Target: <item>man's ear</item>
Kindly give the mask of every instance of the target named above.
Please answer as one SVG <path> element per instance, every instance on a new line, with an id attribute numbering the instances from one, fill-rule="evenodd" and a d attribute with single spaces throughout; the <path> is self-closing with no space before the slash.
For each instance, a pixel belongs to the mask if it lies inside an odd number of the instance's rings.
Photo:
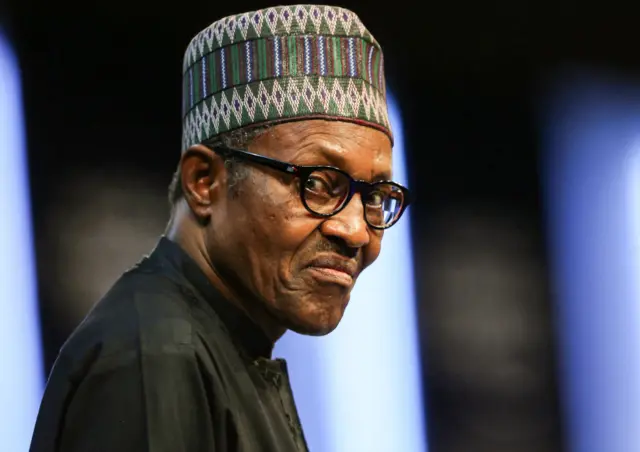
<path id="1" fill-rule="evenodd" d="M 180 174 L 182 187 L 185 199 L 194 215 L 201 221 L 206 222 L 210 218 L 213 204 L 222 196 L 226 182 L 226 171 L 223 159 L 217 153 L 202 145 L 195 145 L 186 150 L 181 157 Z"/>

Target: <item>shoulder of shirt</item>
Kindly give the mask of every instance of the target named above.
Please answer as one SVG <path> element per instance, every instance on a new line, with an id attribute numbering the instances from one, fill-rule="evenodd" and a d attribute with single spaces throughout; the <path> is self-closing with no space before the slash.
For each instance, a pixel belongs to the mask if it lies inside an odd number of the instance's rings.
<path id="1" fill-rule="evenodd" d="M 75 362 L 89 360 L 94 361 L 106 359 L 121 354 L 146 354 L 194 357 L 202 345 L 195 326 L 191 311 L 194 296 L 176 275 L 151 266 L 143 260 L 142 263 L 124 273 L 98 303 L 93 308 L 64 344 L 59 355 L 67 361 Z"/>

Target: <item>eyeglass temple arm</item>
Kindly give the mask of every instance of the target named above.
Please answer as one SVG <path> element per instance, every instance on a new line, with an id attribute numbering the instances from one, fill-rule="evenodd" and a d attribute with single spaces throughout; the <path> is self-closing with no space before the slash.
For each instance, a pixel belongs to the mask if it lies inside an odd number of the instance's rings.
<path id="1" fill-rule="evenodd" d="M 232 149 L 225 147 L 215 147 L 206 146 L 210 149 L 223 155 L 231 155 L 270 167 L 277 170 L 291 174 L 298 174 L 298 168 L 294 165 L 264 156 L 241 150 Z"/>

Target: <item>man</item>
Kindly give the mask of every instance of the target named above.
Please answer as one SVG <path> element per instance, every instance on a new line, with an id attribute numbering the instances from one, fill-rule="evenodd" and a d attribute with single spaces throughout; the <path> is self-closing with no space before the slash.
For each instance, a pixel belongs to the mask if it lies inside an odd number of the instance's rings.
<path id="1" fill-rule="evenodd" d="M 379 254 L 383 232 L 398 220 L 409 202 L 408 190 L 390 181 L 392 136 L 387 117 L 381 48 L 352 12 L 336 7 L 305 5 L 274 8 L 228 17 L 200 32 L 189 45 L 184 60 L 184 116 L 183 153 L 171 189 L 172 215 L 166 232 L 150 255 L 122 276 L 74 332 L 61 351 L 48 382 L 31 445 L 31 452 L 148 451 L 152 452 L 239 451 L 287 452 L 307 450 L 289 383 L 285 361 L 270 356 L 275 342 L 288 330 L 310 335 L 328 335 L 340 322 L 356 278 Z"/>

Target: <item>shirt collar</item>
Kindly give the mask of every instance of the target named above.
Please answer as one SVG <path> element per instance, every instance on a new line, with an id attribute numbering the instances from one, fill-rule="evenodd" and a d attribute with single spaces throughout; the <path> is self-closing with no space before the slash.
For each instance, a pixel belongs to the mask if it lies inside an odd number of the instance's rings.
<path id="1" fill-rule="evenodd" d="M 233 340 L 237 343 L 253 358 L 271 358 L 274 344 L 269 339 L 259 326 L 250 319 L 243 310 L 224 298 L 212 284 L 206 275 L 196 262 L 184 251 L 180 245 L 164 236 L 162 236 L 151 256 L 156 258 L 161 262 L 167 262 L 187 280 L 215 311 L 231 335 Z"/>

